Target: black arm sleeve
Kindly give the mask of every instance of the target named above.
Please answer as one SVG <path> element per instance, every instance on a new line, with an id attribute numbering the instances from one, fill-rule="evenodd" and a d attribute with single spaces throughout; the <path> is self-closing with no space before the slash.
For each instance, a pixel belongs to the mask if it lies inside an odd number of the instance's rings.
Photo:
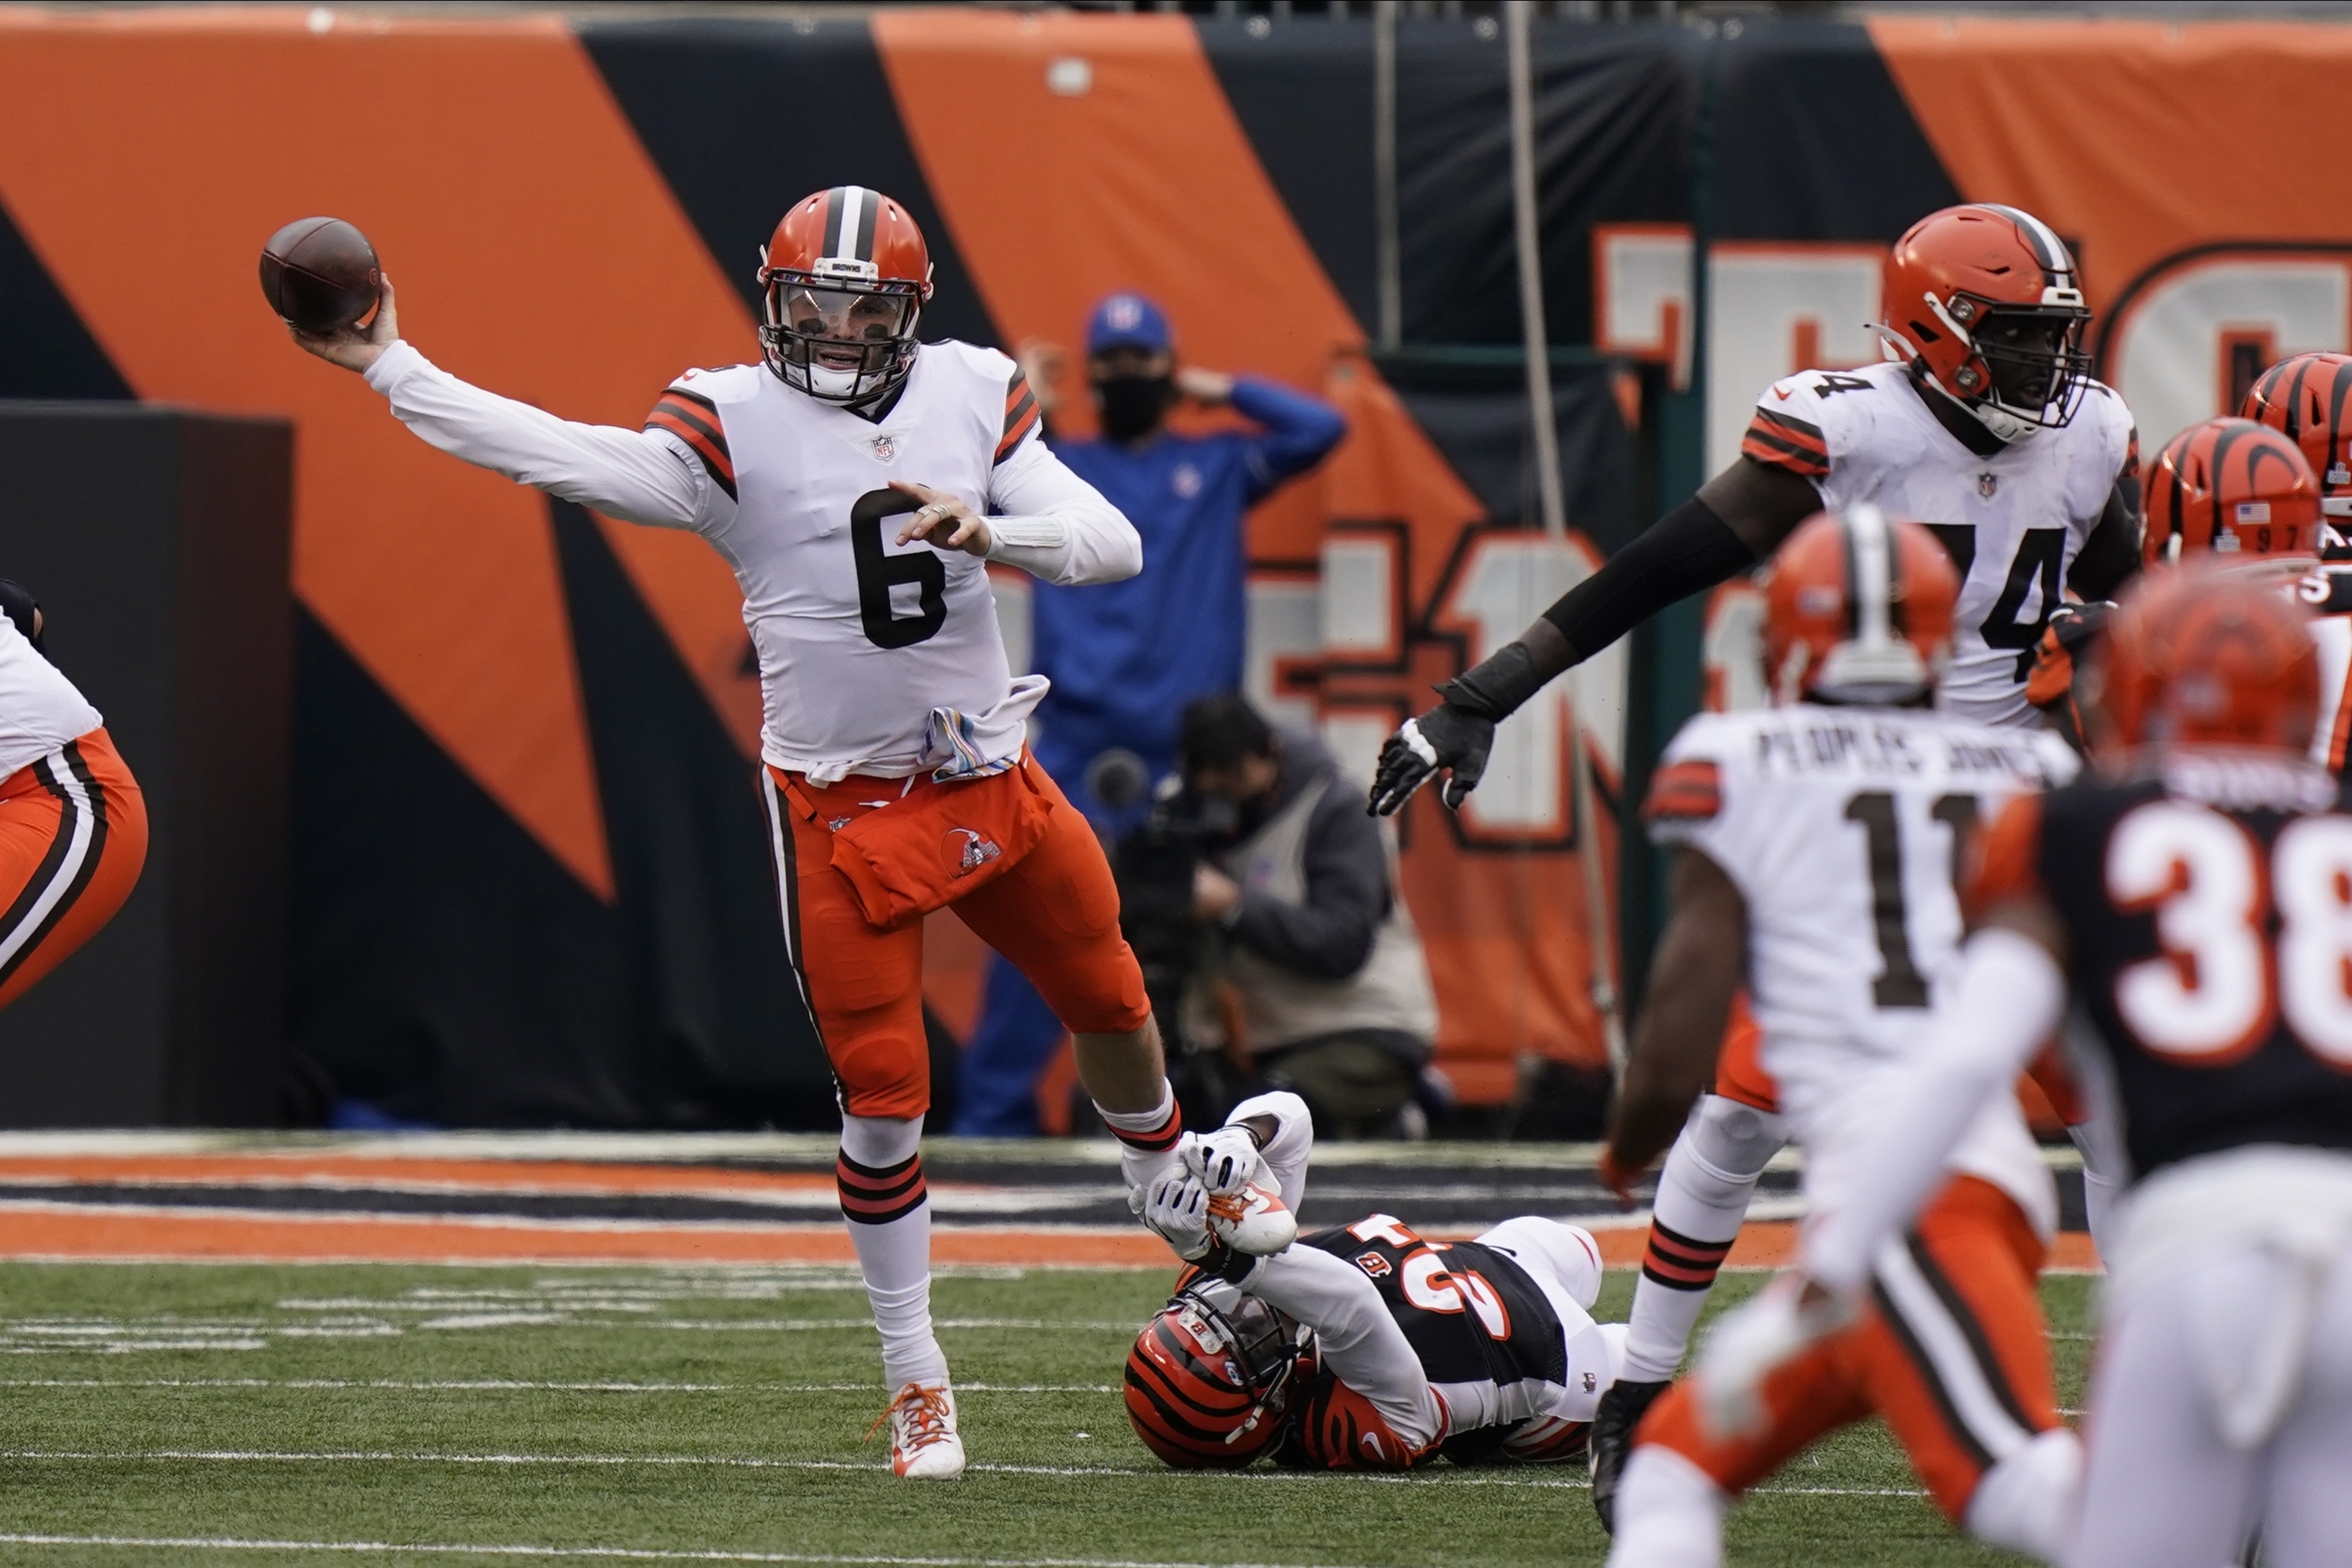
<path id="1" fill-rule="evenodd" d="M 2141 564 L 2141 524 L 2137 477 L 2127 473 L 2118 477 L 2097 523 L 2094 527 L 2068 572 L 2068 585 L 2085 601 L 2112 600 L 2121 586 L 2138 571 Z"/>
<path id="2" fill-rule="evenodd" d="M 1706 504 L 1695 497 L 1671 511 L 1610 558 L 1599 571 L 1569 592 L 1543 613 L 1570 643 L 1575 661 L 1586 660 L 1658 612 L 1692 594 L 1712 587 L 1755 565 L 1756 555 Z"/>

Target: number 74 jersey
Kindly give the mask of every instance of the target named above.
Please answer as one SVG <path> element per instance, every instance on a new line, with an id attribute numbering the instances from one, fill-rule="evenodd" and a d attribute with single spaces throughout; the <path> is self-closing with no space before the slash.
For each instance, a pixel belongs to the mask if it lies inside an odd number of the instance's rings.
<path id="1" fill-rule="evenodd" d="M 1664 754 L 1643 811 L 1653 839 L 1701 852 L 1727 875 L 1746 901 L 1749 999 L 1764 1035 L 1764 1065 L 1792 1092 L 1801 1080 L 1906 1054 L 1922 1038 L 1939 989 L 1957 976 L 1963 924 L 1956 887 L 1971 832 L 2014 798 L 2073 778 L 2079 763 L 2055 733 L 1985 726 L 1928 710 L 1834 707 L 1804 704 L 1693 718 Z"/>
<path id="2" fill-rule="evenodd" d="M 1902 364 L 1881 363 L 1849 371 L 1807 371 L 1773 383 L 1760 397 L 1742 444 L 1742 456 L 1812 479 L 1831 509 L 1864 502 L 1931 527 L 1949 549 L 1961 578 L 1950 664 L 1939 685 L 1937 707 L 1979 721 L 2021 726 L 2037 722 L 2023 694 L 2041 632 L 2063 598 L 2066 573 L 2104 511 L 2118 476 L 2137 466 L 2134 423 L 2121 399 L 2104 384 L 2090 382 L 2069 425 L 2033 433 L 1987 455 L 1972 452 L 1937 421 Z"/>

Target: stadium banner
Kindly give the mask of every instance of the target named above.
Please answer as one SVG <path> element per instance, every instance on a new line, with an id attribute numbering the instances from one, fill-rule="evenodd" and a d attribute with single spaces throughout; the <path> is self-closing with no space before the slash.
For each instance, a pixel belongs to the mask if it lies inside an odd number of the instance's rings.
<path id="1" fill-rule="evenodd" d="M 1498 355 L 1517 341 L 1503 43 L 1467 19 L 1402 18 L 1396 98 L 1404 352 L 1375 355 L 1372 37 L 1364 20 L 898 9 L 835 17 L 406 19 L 278 7 L 0 14 L 0 397 L 142 399 L 296 421 L 297 673 L 290 1019 L 317 1095 L 435 1124 L 821 1124 L 831 1113 L 823 1053 L 795 1020 L 751 770 L 759 704 L 732 578 L 698 540 L 618 525 L 441 457 L 404 432 L 368 389 L 293 351 L 254 295 L 260 239 L 303 214 L 349 216 L 378 243 L 411 340 L 451 371 L 572 418 L 635 426 L 677 370 L 751 356 L 756 248 L 794 196 L 846 181 L 887 190 L 925 226 L 938 268 L 926 333 L 995 344 L 1073 340 L 1092 301 L 1121 287 L 1160 298 L 1191 361 L 1324 390 L 1353 426 L 1333 461 L 1251 517 L 1252 692 L 1286 721 L 1317 724 L 1354 768 L 1435 683 L 1505 640 L 1698 476 L 1637 473 L 1633 426 L 1654 417 L 1604 359 L 1653 361 L 1700 396 L 1706 468 L 1728 461 L 1748 403 L 1777 375 L 1874 359 L 1878 255 L 1918 215 L 1964 198 L 2025 205 L 2080 247 L 2104 373 L 2138 411 L 2147 444 L 2223 407 L 2263 363 L 2352 335 L 2352 203 L 2328 163 L 2243 157 L 2233 107 L 2332 86 L 2352 42 L 2325 25 L 1916 18 L 1538 26 L 1535 83 L 1546 305 L 1557 344 L 1597 352 L 1561 371 L 1555 416 L 1568 470 L 1570 538 L 1532 530 L 1526 405 Z M 1496 771 L 1459 818 L 1423 798 L 1400 821 L 1404 890 L 1441 988 L 1441 1060 L 1471 1101 L 1507 1099 L 1528 1061 L 1599 1061 L 1580 852 L 1616 868 L 1614 823 L 1580 846 L 1567 809 L 1568 726 L 1582 727 L 1608 808 L 1626 775 L 1623 653 L 1600 658 L 1507 726 Z M 1751 696 L 1752 596 L 1712 600 L 1710 690 Z M 971 954 L 942 940 L 935 995 L 950 1021 L 969 1009 Z"/>

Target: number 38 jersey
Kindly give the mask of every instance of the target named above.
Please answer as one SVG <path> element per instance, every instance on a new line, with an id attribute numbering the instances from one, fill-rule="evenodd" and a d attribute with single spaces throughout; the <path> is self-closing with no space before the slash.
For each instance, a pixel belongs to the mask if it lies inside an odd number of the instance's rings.
<path id="1" fill-rule="evenodd" d="M 923 345 L 896 405 L 877 424 L 791 389 L 760 364 L 688 371 L 658 400 L 646 427 L 684 444 L 724 496 L 696 525 L 736 573 L 763 691 L 762 753 L 767 764 L 830 779 L 850 771 L 899 777 L 927 769 L 979 771 L 1018 756 L 1025 718 L 1047 687 L 1043 678 L 1011 676 L 982 559 L 919 540 L 898 546 L 898 533 L 912 501 L 887 489 L 890 480 L 916 480 L 985 512 L 1004 475 L 1026 464 L 1059 465 L 1037 440 L 1035 405 L 1013 361 L 997 351 L 948 340 Z"/>
<path id="2" fill-rule="evenodd" d="M 2352 789 L 2308 759 L 2180 750 L 2123 779 L 2091 779 L 2007 809 L 1989 832 L 1969 897 L 1979 904 L 2032 893 L 2051 901 L 2067 930 L 2074 1001 L 2092 1027 L 2069 1038 L 2099 1121 L 2118 1126 L 2135 1180 L 2174 1163 L 2259 1143 L 2352 1151 Z"/>
<path id="3" fill-rule="evenodd" d="M 1742 455 L 1812 479 L 1832 509 L 1863 502 L 1932 527 L 1951 551 L 1962 579 L 1950 665 L 1939 684 L 1938 707 L 1976 721 L 2013 726 L 2037 722 L 2024 694 L 2042 627 L 2063 598 L 2066 572 L 2099 518 L 2118 476 L 2137 465 L 2133 422 L 2120 398 L 2102 383 L 2089 382 L 2074 418 L 2064 428 L 2040 430 L 1986 456 L 1970 450 L 1936 419 L 1903 364 L 1885 362 L 1851 371 L 1801 372 L 1773 383 L 1759 399 L 1742 444 Z"/>

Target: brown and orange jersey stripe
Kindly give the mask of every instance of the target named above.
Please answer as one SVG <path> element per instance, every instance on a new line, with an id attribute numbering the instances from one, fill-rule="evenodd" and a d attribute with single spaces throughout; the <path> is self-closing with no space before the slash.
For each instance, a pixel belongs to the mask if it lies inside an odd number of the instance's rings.
<path id="1" fill-rule="evenodd" d="M 1673 763 L 1655 773 L 1641 812 L 1644 821 L 1706 821 L 1717 816 L 1721 808 L 1719 768 L 1714 761 L 1699 759 Z"/>
<path id="2" fill-rule="evenodd" d="M 1741 444 L 1741 455 L 1758 462 L 1784 468 L 1813 480 L 1827 477 L 1831 467 L 1825 440 L 1819 426 L 1759 407 L 1748 428 Z"/>
<path id="3" fill-rule="evenodd" d="M 1023 371 L 1016 368 L 1008 384 L 1001 437 L 992 463 L 1002 464 L 1037 424 L 1041 416 L 1036 400 Z"/>
<path id="4" fill-rule="evenodd" d="M 683 440 L 696 453 L 712 479 L 732 498 L 737 498 L 736 476 L 723 424 L 713 402 L 698 393 L 673 384 L 661 395 L 643 427 L 647 430 L 661 429 Z"/>

